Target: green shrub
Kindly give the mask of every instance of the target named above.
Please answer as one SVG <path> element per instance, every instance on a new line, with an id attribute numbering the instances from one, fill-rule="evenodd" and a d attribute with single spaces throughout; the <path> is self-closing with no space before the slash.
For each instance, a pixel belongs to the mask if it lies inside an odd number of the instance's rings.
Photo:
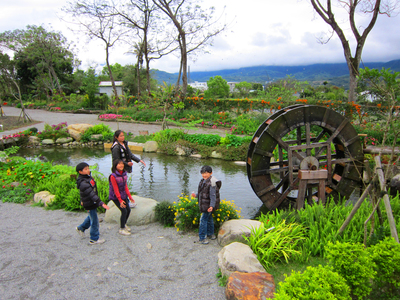
<path id="1" fill-rule="evenodd" d="M 329 242 L 326 248 L 326 257 L 329 261 L 328 264 L 345 279 L 351 291 L 351 295 L 357 299 L 364 299 L 369 295 L 372 290 L 371 280 L 375 278 L 376 270 L 374 272 L 375 264 L 362 244 L 358 243 L 353 244 L 349 243 L 341 243 L 337 242 L 334 244 Z"/>
<path id="2" fill-rule="evenodd" d="M 399 295 L 400 279 L 400 245 L 391 237 L 390 237 L 367 249 L 372 259 L 375 264 L 375 270 L 377 273 L 374 280 L 374 287 L 378 295 L 382 295 L 383 294 L 389 298 L 395 299 L 394 297 Z"/>
<path id="3" fill-rule="evenodd" d="M 102 141 L 112 141 L 113 137 L 113 132 L 108 125 L 106 125 L 102 123 L 100 123 L 89 128 L 82 134 L 81 139 L 84 142 L 88 142 L 91 140 L 91 136 L 95 134 L 101 134 L 102 136 Z"/>
<path id="4" fill-rule="evenodd" d="M 248 114 L 243 114 L 239 116 L 238 115 L 236 122 L 236 128 L 234 132 L 234 133 L 241 134 L 253 134 L 257 130 L 260 125 L 260 124 L 256 118 L 254 118 Z"/>
<path id="5" fill-rule="evenodd" d="M 217 146 L 221 139 L 222 138 L 218 135 L 214 134 L 184 134 L 182 139 L 183 139 L 192 143 L 203 145 L 205 145 L 211 147 Z"/>
<path id="6" fill-rule="evenodd" d="M 25 203 L 30 200 L 32 200 L 33 196 L 32 190 L 28 187 L 24 185 L 21 184 L 15 187 L 10 185 L 3 185 L 0 190 L 0 199 L 4 202 L 21 203 L 19 204 Z"/>
<path id="7" fill-rule="evenodd" d="M 162 201 L 157 204 L 155 208 L 155 216 L 156 220 L 165 226 L 169 227 L 174 225 L 174 214 L 175 210 L 173 206 L 170 202 L 166 201 Z"/>
<path id="8" fill-rule="evenodd" d="M 259 261 L 266 269 L 273 265 L 276 261 L 286 261 L 287 264 L 290 258 L 295 257 L 301 257 L 301 244 L 305 237 L 305 230 L 303 226 L 295 223 L 288 224 L 284 221 L 274 224 L 269 223 L 267 219 L 261 219 L 262 224 L 257 228 L 251 228 L 251 232 L 250 236 L 244 236 L 245 239 L 250 247 L 257 256 Z"/>
<path id="9" fill-rule="evenodd" d="M 345 281 L 338 273 L 334 272 L 332 268 L 328 266 L 324 267 L 320 265 L 317 267 L 308 267 L 303 273 L 299 272 L 295 272 L 285 278 L 285 281 L 279 283 L 279 288 L 278 292 L 274 294 L 276 300 L 335 300 L 350 300 L 350 290 Z"/>
<path id="10" fill-rule="evenodd" d="M 160 144 L 170 143 L 175 142 L 180 139 L 184 136 L 184 134 L 183 130 L 179 129 L 164 129 L 166 130 L 162 130 L 155 133 L 154 136 L 153 140 L 159 143 Z"/>
<path id="11" fill-rule="evenodd" d="M 222 146 L 226 146 L 227 148 L 231 147 L 235 147 L 236 148 L 242 145 L 242 144 L 246 144 L 247 147 L 253 137 L 250 136 L 242 137 L 235 135 L 229 135 L 229 134 L 225 137 L 221 138 L 220 143 Z"/>

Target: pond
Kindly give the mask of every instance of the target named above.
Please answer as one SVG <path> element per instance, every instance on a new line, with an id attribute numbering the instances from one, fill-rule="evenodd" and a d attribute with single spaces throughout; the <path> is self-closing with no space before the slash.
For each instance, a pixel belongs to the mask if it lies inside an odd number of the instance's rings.
<path id="1" fill-rule="evenodd" d="M 241 166 L 237 165 L 233 162 L 216 159 L 202 159 L 178 156 L 171 156 L 155 153 L 134 153 L 146 162 L 146 168 L 141 164 L 134 163 L 133 168 L 133 172 L 129 174 L 132 190 L 139 196 L 154 199 L 158 201 L 166 200 L 170 202 L 177 201 L 180 194 L 188 195 L 193 191 L 197 191 L 197 187 L 201 177 L 200 170 L 203 165 L 210 165 L 213 169 L 213 176 L 222 181 L 221 198 L 229 201 L 233 200 L 237 207 L 241 209 L 241 218 L 253 218 L 258 212 L 262 204 L 261 200 L 255 194 L 250 185 L 247 177 L 246 166 Z M 74 149 L 60 148 L 21 148 L 16 155 L 22 156 L 28 159 L 33 159 L 37 158 L 46 161 L 53 161 L 54 164 L 61 164 L 74 166 L 83 161 L 87 162 L 90 166 L 97 165 L 100 173 L 107 177 L 111 174 L 111 152 L 104 151 L 103 148 L 78 148 Z"/>

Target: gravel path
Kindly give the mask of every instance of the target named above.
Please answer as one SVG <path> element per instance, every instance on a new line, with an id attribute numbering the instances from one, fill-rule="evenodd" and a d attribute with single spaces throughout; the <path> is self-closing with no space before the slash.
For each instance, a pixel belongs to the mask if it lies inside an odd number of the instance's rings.
<path id="1" fill-rule="evenodd" d="M 133 235 L 127 237 L 118 235 L 118 224 L 100 223 L 100 235 L 107 241 L 100 245 L 88 245 L 89 237 L 81 238 L 74 228 L 83 221 L 87 214 L 61 211 L 49 211 L 39 207 L 17 204 L 0 202 L 1 237 L 0 242 L 1 253 L 0 268 L 0 299 L 7 299 L 117 299 L 225 299 L 223 287 L 219 287 L 216 275 L 218 271 L 217 254 L 221 249 L 216 240 L 207 245 L 196 244 L 198 237 L 194 234 L 180 234 L 173 228 L 164 228 L 158 223 L 141 226 L 132 226 Z"/>
<path id="2" fill-rule="evenodd" d="M 103 245 L 88 245 L 89 237 L 81 238 L 75 230 L 76 226 L 82 223 L 87 214 L 62 211 L 48 211 L 43 208 L 20 204 L 4 203 L 0 202 L 0 299 L 107 299 L 225 299 L 224 288 L 219 286 L 216 276 L 218 271 L 217 254 L 221 249 L 216 240 L 207 245 L 196 244 L 198 237 L 195 233 L 180 234 L 173 228 L 164 228 L 158 223 L 132 227 L 133 235 L 126 237 L 118 234 L 118 225 L 102 222 L 100 226 L 101 238 L 107 239 Z M 57 113 L 39 110 L 27 110 L 32 119 L 43 122 L 35 125 L 39 130 L 43 130 L 45 122 L 51 125 L 66 121 L 68 124 L 79 123 L 99 124 L 98 115 Z M 147 130 L 151 133 L 161 130 L 161 125 L 119 123 L 120 129 L 138 134 L 139 130 Z M 19 116 L 21 110 L 11 107 L 3 107 L 7 116 Z M 225 136 L 225 130 L 200 130 L 190 133 L 217 133 Z M 32 127 L 33 125 L 1 133 L 7 135 Z M 107 122 L 115 131 L 119 125 L 115 122 Z"/>
<path id="3" fill-rule="evenodd" d="M 35 126 L 41 132 L 44 128 L 44 124 L 54 125 L 63 122 L 67 122 L 68 125 L 79 123 L 94 124 L 104 123 L 110 126 L 112 130 L 120 129 L 127 132 L 131 132 L 135 135 L 139 135 L 139 131 L 147 130 L 150 134 L 162 130 L 161 125 L 155 124 L 130 123 L 124 122 L 103 122 L 98 119 L 98 114 L 79 114 L 56 112 L 52 112 L 44 110 L 30 109 L 25 110 L 31 118 L 36 121 L 40 121 L 41 123 L 20 128 L 8 131 L 1 132 L 0 135 L 5 136 L 28 129 Z M 224 137 L 229 130 L 230 129 L 220 129 L 201 128 L 197 129 L 185 130 L 189 133 L 209 133 L 218 134 Z M 22 110 L 14 107 L 6 106 L 2 108 L 7 116 L 19 116 Z"/>

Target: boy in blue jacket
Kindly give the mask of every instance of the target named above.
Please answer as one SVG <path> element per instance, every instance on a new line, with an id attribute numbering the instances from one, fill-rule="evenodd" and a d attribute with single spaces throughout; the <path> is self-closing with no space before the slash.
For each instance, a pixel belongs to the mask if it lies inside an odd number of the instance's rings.
<path id="1" fill-rule="evenodd" d="M 76 166 L 76 170 L 79 174 L 77 181 L 77 187 L 80 191 L 81 205 L 88 211 L 88 215 L 84 222 L 76 228 L 77 232 L 83 237 L 86 229 L 90 228 L 90 237 L 89 244 L 101 244 L 106 241 L 103 239 L 99 239 L 99 221 L 97 213 L 97 208 L 101 206 L 106 209 L 109 209 L 109 207 L 101 201 L 98 195 L 96 183 L 91 175 L 91 173 L 88 163 L 82 162 Z"/>

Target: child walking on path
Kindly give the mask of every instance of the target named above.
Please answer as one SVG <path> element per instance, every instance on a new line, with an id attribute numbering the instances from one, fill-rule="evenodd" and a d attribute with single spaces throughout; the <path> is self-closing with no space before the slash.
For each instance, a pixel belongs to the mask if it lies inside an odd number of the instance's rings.
<path id="1" fill-rule="evenodd" d="M 127 173 L 124 169 L 124 161 L 121 159 L 117 159 L 113 161 L 112 173 L 109 177 L 109 199 L 113 201 L 118 208 L 120 209 L 121 213 L 120 224 L 120 228 L 119 233 L 126 236 L 131 234 L 131 230 L 126 224 L 130 214 L 131 210 L 130 205 L 130 200 L 133 204 L 135 202 L 130 193 L 127 183 Z"/>
<path id="2" fill-rule="evenodd" d="M 88 215 L 84 222 L 76 228 L 77 232 L 83 237 L 86 229 L 90 228 L 90 237 L 89 244 L 101 244 L 106 241 L 103 239 L 99 239 L 99 221 L 97 213 L 97 208 L 101 206 L 106 209 L 109 209 L 109 207 L 101 201 L 98 195 L 97 190 L 96 183 L 91 175 L 90 169 L 88 163 L 82 162 L 76 166 L 76 170 L 79 174 L 77 181 L 77 187 L 80 191 L 81 205 L 88 211 Z"/>
<path id="3" fill-rule="evenodd" d="M 199 227 L 199 242 L 202 244 L 206 244 L 210 243 L 206 240 L 206 237 L 213 240 L 217 238 L 214 233 L 214 224 L 213 219 L 212 212 L 218 210 L 220 202 L 220 197 L 219 190 L 222 184 L 219 180 L 212 176 L 212 168 L 206 165 L 201 168 L 200 172 L 203 178 L 200 182 L 198 187 L 198 191 L 197 195 L 192 192 L 192 197 L 197 197 L 201 214 L 200 222 Z"/>

